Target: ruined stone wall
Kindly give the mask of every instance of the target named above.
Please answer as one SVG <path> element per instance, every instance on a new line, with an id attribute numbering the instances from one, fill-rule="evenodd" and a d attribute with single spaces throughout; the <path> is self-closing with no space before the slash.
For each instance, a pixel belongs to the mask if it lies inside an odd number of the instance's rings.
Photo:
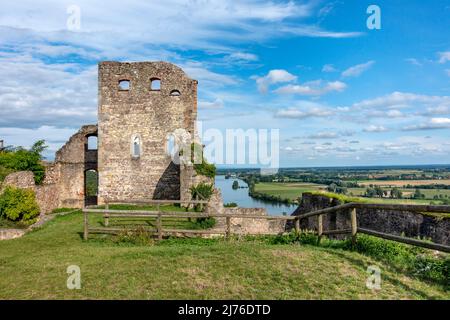
<path id="1" fill-rule="evenodd" d="M 413 212 L 389 210 L 369 209 L 357 209 L 357 221 L 359 227 L 396 235 L 404 235 L 408 237 L 418 237 L 430 239 L 436 243 L 450 245 L 450 219 L 438 219 L 434 217 Z M 322 195 L 317 195 L 303 192 L 301 204 L 292 215 L 298 215 L 342 204 L 339 200 Z M 350 222 L 350 215 L 347 209 L 344 211 L 323 215 L 323 229 L 328 230 L 347 229 L 351 227 Z M 317 229 L 317 216 L 302 220 L 301 225 L 301 229 Z"/>
<path id="2" fill-rule="evenodd" d="M 55 163 L 46 170 L 46 179 L 51 179 L 57 186 L 59 197 L 59 207 L 75 207 L 80 208 L 84 206 L 86 201 L 85 192 L 85 174 L 87 170 L 97 170 L 97 150 L 88 150 L 88 138 L 91 136 L 97 136 L 97 125 L 85 125 L 77 133 L 72 136 L 69 140 L 56 154 Z"/>
<path id="3" fill-rule="evenodd" d="M 197 111 L 197 81 L 188 78 L 184 72 L 173 64 L 162 62 L 141 62 L 135 63 L 101 62 L 99 68 L 99 202 L 108 199 L 112 200 L 135 199 L 180 199 L 180 166 L 173 163 L 166 151 L 168 135 L 181 127 L 193 135 Z M 136 158 L 132 156 L 132 138 L 138 136 L 141 144 L 140 156 Z M 129 80 L 129 90 L 120 90 L 118 83 L 123 80 Z M 152 90 L 151 85 L 152 79 L 160 79 L 160 90 Z"/>

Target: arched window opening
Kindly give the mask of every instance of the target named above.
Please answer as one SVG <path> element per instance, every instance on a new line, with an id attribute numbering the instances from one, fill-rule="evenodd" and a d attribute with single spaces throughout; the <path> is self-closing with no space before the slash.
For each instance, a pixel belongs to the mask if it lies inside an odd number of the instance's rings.
<path id="1" fill-rule="evenodd" d="M 96 170 L 87 170 L 85 173 L 85 187 L 86 197 L 96 197 L 98 194 L 98 174 Z"/>
<path id="2" fill-rule="evenodd" d="M 172 90 L 170 93 L 170 96 L 181 96 L 181 95 L 180 91 L 175 89 L 176 90 Z"/>
<path id="3" fill-rule="evenodd" d="M 131 153 L 133 158 L 139 158 L 141 155 L 142 151 L 141 144 L 141 140 L 139 135 L 135 135 L 132 137 L 131 146 Z"/>
<path id="4" fill-rule="evenodd" d="M 157 78 L 152 78 L 151 81 L 150 85 L 150 89 L 153 91 L 159 91 L 161 88 L 161 80 Z"/>
<path id="5" fill-rule="evenodd" d="M 171 135 L 168 135 L 166 143 L 166 154 L 172 157 L 172 159 L 175 155 L 177 151 L 176 150 L 175 138 L 174 135 L 170 134 Z"/>
<path id="6" fill-rule="evenodd" d="M 87 144 L 88 146 L 88 150 L 97 150 L 98 148 L 98 140 L 97 136 L 90 136 L 89 135 Z"/>
<path id="7" fill-rule="evenodd" d="M 128 91 L 130 88 L 130 81 L 128 80 L 120 80 L 119 83 L 119 90 L 122 91 Z"/>

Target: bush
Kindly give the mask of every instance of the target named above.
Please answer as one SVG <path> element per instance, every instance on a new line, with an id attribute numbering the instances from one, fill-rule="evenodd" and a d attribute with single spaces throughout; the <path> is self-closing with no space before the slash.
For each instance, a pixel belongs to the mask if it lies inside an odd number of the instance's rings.
<path id="1" fill-rule="evenodd" d="M 5 172 L 10 173 L 16 171 L 32 171 L 34 175 L 35 183 L 40 185 L 43 181 L 45 176 L 45 167 L 41 163 L 42 157 L 42 153 L 46 148 L 44 140 L 40 140 L 35 143 L 29 150 L 27 150 L 21 147 L 9 149 L 0 152 L 0 181 L 3 180 L 2 177 L 5 173 Z M 9 172 L 5 171 L 8 170 Z"/>
<path id="2" fill-rule="evenodd" d="M 7 186 L 0 198 L 0 216 L 4 219 L 16 222 L 21 222 L 25 224 L 31 224 L 36 221 L 37 216 L 39 215 L 40 211 L 39 207 L 36 201 L 34 191 L 29 189 L 20 189 L 13 187 Z"/>

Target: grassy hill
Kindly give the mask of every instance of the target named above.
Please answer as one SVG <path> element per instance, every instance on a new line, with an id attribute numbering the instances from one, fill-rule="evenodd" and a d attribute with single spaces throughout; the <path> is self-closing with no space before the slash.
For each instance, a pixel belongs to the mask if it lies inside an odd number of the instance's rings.
<path id="1" fill-rule="evenodd" d="M 352 251 L 298 244 L 273 244 L 256 240 L 234 240 L 229 243 L 216 239 L 169 239 L 157 244 L 132 244 L 125 242 L 114 242 L 100 237 L 87 241 L 82 241 L 82 216 L 79 212 L 55 218 L 40 229 L 31 232 L 20 239 L 0 241 L 0 299 L 435 299 L 450 299 L 450 294 L 439 285 L 421 281 L 377 260 Z M 365 270 L 371 265 L 380 266 L 382 273 L 382 289 L 378 291 L 367 289 L 365 285 L 368 275 Z M 67 275 L 66 268 L 70 265 L 78 265 L 81 269 L 81 290 L 69 290 L 66 286 Z"/>

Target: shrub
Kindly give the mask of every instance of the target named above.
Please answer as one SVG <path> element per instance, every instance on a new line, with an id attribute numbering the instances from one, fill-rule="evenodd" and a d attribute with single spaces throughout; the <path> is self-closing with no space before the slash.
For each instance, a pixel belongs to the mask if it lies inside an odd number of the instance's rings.
<path id="1" fill-rule="evenodd" d="M 216 222 L 216 221 L 214 218 L 210 217 L 206 218 L 197 218 L 192 222 L 190 224 L 190 228 L 200 230 L 213 228 L 215 226 Z"/>
<path id="2" fill-rule="evenodd" d="M 199 184 L 190 188 L 191 194 L 193 199 L 198 200 L 209 200 L 214 191 L 214 188 L 212 184 L 203 183 L 199 183 Z"/>
<path id="3" fill-rule="evenodd" d="M 0 197 L 0 217 L 11 221 L 20 222 L 27 224 L 32 224 L 36 219 L 40 212 L 39 206 L 36 202 L 34 191 L 29 189 L 19 189 L 14 187 L 8 186 Z"/>
<path id="4" fill-rule="evenodd" d="M 194 170 L 195 170 L 197 174 L 212 178 L 214 178 L 216 174 L 216 168 L 214 164 L 209 164 L 205 158 L 203 156 L 203 149 L 201 145 L 193 143 L 191 146 L 192 153 L 191 154 L 192 159 L 191 159 L 194 164 Z M 201 159 L 201 163 L 195 163 L 197 159 Z"/>
<path id="5" fill-rule="evenodd" d="M 153 239 L 150 236 L 149 232 L 144 227 L 140 226 L 133 230 L 129 230 L 125 229 L 117 234 L 113 239 L 114 242 L 118 244 L 122 244 L 143 245 L 153 245 L 154 243 Z"/>

